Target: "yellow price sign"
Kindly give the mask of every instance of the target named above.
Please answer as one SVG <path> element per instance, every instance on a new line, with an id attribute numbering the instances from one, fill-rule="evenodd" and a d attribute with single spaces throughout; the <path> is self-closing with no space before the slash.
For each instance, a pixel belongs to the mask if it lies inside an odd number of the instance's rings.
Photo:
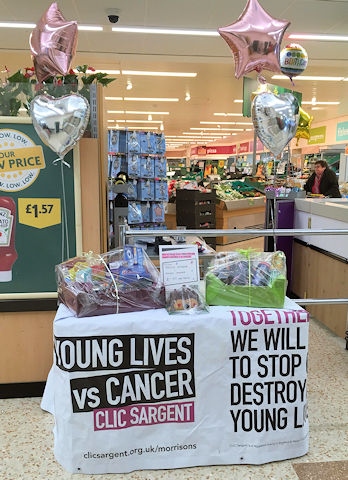
<path id="1" fill-rule="evenodd" d="M 61 202 L 60 198 L 18 198 L 18 217 L 19 223 L 41 229 L 56 225 L 61 223 Z"/>

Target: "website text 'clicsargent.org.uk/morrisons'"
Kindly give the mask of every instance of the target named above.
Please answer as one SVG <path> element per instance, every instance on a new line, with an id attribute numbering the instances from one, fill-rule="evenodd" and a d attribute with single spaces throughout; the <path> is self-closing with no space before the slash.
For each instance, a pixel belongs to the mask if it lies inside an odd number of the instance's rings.
<path id="1" fill-rule="evenodd" d="M 122 458 L 134 455 L 151 454 L 170 452 L 178 451 L 191 450 L 195 450 L 198 446 L 195 444 L 177 444 L 175 445 L 164 446 L 156 445 L 157 446 L 150 445 L 146 447 L 142 448 L 142 447 L 133 449 L 116 452 L 91 452 L 89 451 L 83 454 L 84 459 L 111 459 Z"/>

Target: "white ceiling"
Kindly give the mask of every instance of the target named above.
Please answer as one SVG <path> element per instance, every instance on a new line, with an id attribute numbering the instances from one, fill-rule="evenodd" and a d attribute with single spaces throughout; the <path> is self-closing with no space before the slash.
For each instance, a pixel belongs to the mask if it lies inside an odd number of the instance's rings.
<path id="1" fill-rule="evenodd" d="M 170 111 L 169 115 L 152 117 L 163 121 L 165 136 L 179 135 L 193 128 L 202 128 L 200 121 L 218 121 L 220 117 L 214 117 L 213 112 L 241 112 L 241 105 L 233 103 L 235 99 L 242 99 L 243 79 L 235 79 L 233 54 L 222 37 L 203 37 L 116 33 L 111 31 L 112 25 L 108 19 L 109 9 L 116 10 L 119 16 L 118 26 L 140 26 L 215 30 L 235 22 L 244 10 L 247 0 L 61 0 L 56 3 L 66 20 L 76 20 L 79 25 L 103 25 L 104 32 L 79 32 L 77 50 L 71 66 L 88 64 L 97 69 L 124 69 L 197 72 L 197 78 L 173 78 L 136 76 L 132 77 L 133 88 L 130 92 L 125 89 L 128 77 L 121 75 L 103 91 L 109 96 L 160 97 L 178 97 L 179 103 L 140 102 L 107 102 L 106 109 L 123 110 Z M 290 33 L 323 33 L 348 35 L 348 0 L 259 0 L 260 4 L 272 17 L 289 21 L 290 25 L 286 31 L 282 43 L 282 48 L 289 42 L 287 38 Z M 315 82 L 301 81 L 299 76 L 294 78 L 294 87 L 289 80 L 271 80 L 272 73 L 264 69 L 263 74 L 269 82 L 301 92 L 305 101 L 310 101 L 314 94 L 318 101 L 342 101 L 338 107 L 332 106 L 313 111 L 310 106 L 303 106 L 304 110 L 314 116 L 313 123 L 348 114 L 348 82 Z M 339 76 L 348 77 L 348 43 L 309 41 L 297 41 L 307 50 L 309 61 L 304 75 Z M 0 67 L 6 66 L 12 72 L 32 64 L 29 42 L 30 30 L 0 29 Z M 52 2 L 41 0 L 0 0 L 1 21 L 15 21 L 36 23 Z M 135 119 L 134 115 L 117 115 L 117 119 Z M 187 90 L 191 93 L 191 100 L 187 103 L 184 98 Z M 137 115 L 136 119 L 147 119 L 146 115 Z M 116 117 L 108 114 L 109 120 Z M 252 72 L 249 77 L 257 78 Z"/>

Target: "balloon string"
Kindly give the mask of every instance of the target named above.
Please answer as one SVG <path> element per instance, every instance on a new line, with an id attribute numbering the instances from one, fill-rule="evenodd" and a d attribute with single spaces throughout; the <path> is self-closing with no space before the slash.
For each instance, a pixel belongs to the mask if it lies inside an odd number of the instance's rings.
<path id="1" fill-rule="evenodd" d="M 259 83 L 263 85 L 267 83 L 267 81 L 265 77 L 259 73 L 257 76 L 257 79 Z"/>
<path id="2" fill-rule="evenodd" d="M 116 307 L 116 312 L 114 313 L 118 314 L 119 312 L 119 298 L 118 287 L 115 279 L 114 276 L 110 270 L 109 267 L 101 255 L 99 255 L 99 258 L 103 264 L 110 276 L 113 283 L 115 289 Z"/>
<path id="3" fill-rule="evenodd" d="M 53 161 L 53 165 L 54 163 L 55 165 L 59 162 L 60 162 L 69 168 L 70 168 L 69 162 L 68 164 L 64 159 L 64 157 L 60 157 L 56 159 Z"/>
<path id="4" fill-rule="evenodd" d="M 65 258 L 70 258 L 69 245 L 69 236 L 68 227 L 66 197 L 65 186 L 64 169 L 63 164 L 67 164 L 62 159 L 61 164 L 61 169 L 62 191 L 62 210 L 63 214 L 62 231 L 62 261 L 64 261 L 65 260 L 64 255 L 64 240 L 66 243 L 66 251 L 67 257 Z"/>

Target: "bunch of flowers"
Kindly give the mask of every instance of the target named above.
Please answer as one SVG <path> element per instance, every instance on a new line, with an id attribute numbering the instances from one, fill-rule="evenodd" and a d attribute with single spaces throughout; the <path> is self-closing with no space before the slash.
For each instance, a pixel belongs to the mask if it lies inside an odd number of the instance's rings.
<path id="1" fill-rule="evenodd" d="M 0 85 L 0 116 L 19 116 L 19 110 L 23 105 L 28 113 L 31 100 L 36 94 L 46 93 L 55 97 L 59 97 L 74 92 L 82 95 L 89 99 L 89 92 L 91 84 L 99 84 L 104 87 L 108 85 L 116 79 L 109 78 L 107 73 L 100 72 L 96 72 L 94 68 L 87 65 L 82 65 L 69 70 L 67 74 L 63 76 L 52 76 L 46 79 L 44 83 L 39 83 L 36 78 L 34 67 L 27 67 L 23 70 L 19 70 L 10 76 L 6 66 L 4 72 L 6 77 Z"/>

